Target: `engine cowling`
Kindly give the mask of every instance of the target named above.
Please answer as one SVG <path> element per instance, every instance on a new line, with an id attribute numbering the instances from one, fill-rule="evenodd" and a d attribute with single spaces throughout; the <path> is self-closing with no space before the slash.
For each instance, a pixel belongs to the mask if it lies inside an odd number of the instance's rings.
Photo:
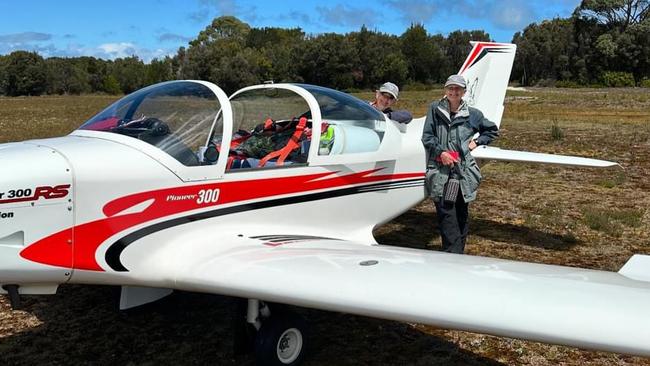
<path id="1" fill-rule="evenodd" d="M 53 148 L 40 145 L 36 142 L 0 144 L 0 285 L 15 284 L 20 285 L 20 293 L 48 293 L 59 284 L 67 281 L 71 277 L 74 217 L 73 184 L 73 174 L 72 169 L 65 156 Z M 55 253 L 59 260 L 58 266 L 47 265 L 28 259 L 30 245 L 59 232 L 58 240 L 40 251 L 38 256 L 47 256 L 48 252 Z"/>

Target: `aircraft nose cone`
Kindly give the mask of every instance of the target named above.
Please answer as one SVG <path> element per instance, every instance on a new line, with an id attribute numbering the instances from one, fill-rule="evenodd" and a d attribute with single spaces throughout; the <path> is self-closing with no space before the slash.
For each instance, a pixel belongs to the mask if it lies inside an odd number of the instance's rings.
<path id="1" fill-rule="evenodd" d="M 35 141 L 0 145 L 0 284 L 38 283 L 51 281 L 64 282 L 69 276 L 72 263 L 72 228 L 74 224 L 73 197 L 73 176 L 72 169 L 65 157 L 54 149 L 41 145 Z"/>

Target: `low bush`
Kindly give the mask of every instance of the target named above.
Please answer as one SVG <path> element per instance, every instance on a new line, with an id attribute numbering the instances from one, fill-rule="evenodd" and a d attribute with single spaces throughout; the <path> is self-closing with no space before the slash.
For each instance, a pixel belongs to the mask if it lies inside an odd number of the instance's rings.
<path id="1" fill-rule="evenodd" d="M 555 87 L 557 81 L 554 79 L 539 79 L 535 84 L 535 86 L 540 87 Z"/>
<path id="2" fill-rule="evenodd" d="M 604 85 L 608 87 L 635 87 L 635 81 L 633 76 L 631 73 L 623 72 L 606 71 L 601 74 L 601 80 Z"/>
<path id="3" fill-rule="evenodd" d="M 553 141 L 559 141 L 563 140 L 565 135 L 563 129 L 561 128 L 556 120 L 554 120 L 551 126 L 551 136 Z"/>
<path id="4" fill-rule="evenodd" d="M 579 88 L 584 86 L 582 85 L 581 85 L 575 81 L 567 80 L 560 80 L 555 83 L 555 86 L 558 88 Z"/>
<path id="5" fill-rule="evenodd" d="M 586 225 L 592 229 L 617 237 L 621 236 L 624 226 L 633 228 L 641 226 L 643 216 L 645 212 L 643 209 L 631 209 L 612 211 L 593 208 L 589 208 L 583 211 L 583 219 Z"/>

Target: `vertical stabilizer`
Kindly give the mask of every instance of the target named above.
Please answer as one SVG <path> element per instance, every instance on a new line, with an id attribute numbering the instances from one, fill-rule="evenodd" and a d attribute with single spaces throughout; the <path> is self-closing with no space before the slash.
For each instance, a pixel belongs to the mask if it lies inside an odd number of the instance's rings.
<path id="1" fill-rule="evenodd" d="M 473 47 L 468 57 L 465 61 L 459 72 L 468 82 L 465 98 L 470 105 L 481 110 L 486 118 L 494 122 L 499 126 L 501 121 L 504 107 L 503 106 L 506 90 L 515 56 L 516 44 L 481 42 L 471 42 Z"/>

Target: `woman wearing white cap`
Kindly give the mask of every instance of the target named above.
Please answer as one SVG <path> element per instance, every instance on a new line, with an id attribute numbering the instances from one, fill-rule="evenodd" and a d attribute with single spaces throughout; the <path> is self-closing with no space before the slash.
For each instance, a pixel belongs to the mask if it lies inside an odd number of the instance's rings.
<path id="1" fill-rule="evenodd" d="M 400 123 L 409 123 L 412 119 L 412 114 L 405 110 L 394 110 L 390 107 L 397 101 L 399 93 L 399 88 L 394 83 L 386 82 L 376 91 L 375 100 L 370 102 L 369 103 L 374 107 L 385 114 L 391 119 Z"/>
<path id="2" fill-rule="evenodd" d="M 475 199 L 481 176 L 480 170 L 470 151 L 481 145 L 487 145 L 498 136 L 498 126 L 485 118 L 480 110 L 468 106 L 462 98 L 465 94 L 466 84 L 465 79 L 460 75 L 450 75 L 445 84 L 445 95 L 441 100 L 433 102 L 428 111 L 423 132 L 422 140 L 427 152 L 427 186 L 430 196 L 435 203 L 443 251 L 455 253 L 463 253 L 469 229 L 468 220 L 468 204 Z M 477 132 L 479 137 L 474 138 Z"/>

